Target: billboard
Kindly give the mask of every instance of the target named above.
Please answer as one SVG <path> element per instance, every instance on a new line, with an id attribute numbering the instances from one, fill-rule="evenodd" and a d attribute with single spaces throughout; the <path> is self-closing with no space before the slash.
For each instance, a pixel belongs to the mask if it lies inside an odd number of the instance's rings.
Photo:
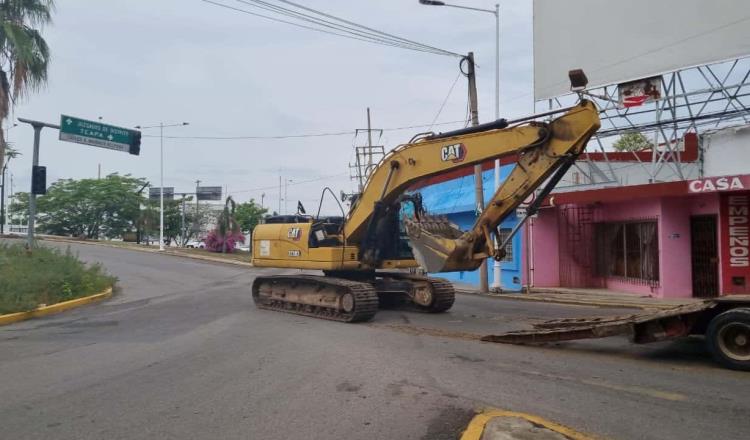
<path id="1" fill-rule="evenodd" d="M 547 99 L 569 93 L 568 70 L 582 68 L 589 79 L 589 87 L 623 83 L 684 68 L 739 58 L 750 55 L 750 0 L 627 0 L 534 0 L 534 100 Z"/>
<path id="2" fill-rule="evenodd" d="M 154 200 L 159 200 L 161 196 L 161 189 L 158 187 L 149 187 L 149 199 Z M 164 187 L 163 192 L 163 197 L 166 199 L 174 199 L 174 187 Z"/>
<path id="3" fill-rule="evenodd" d="M 197 187 L 196 190 L 197 200 L 221 200 L 222 192 L 222 186 L 204 186 L 202 187 Z"/>

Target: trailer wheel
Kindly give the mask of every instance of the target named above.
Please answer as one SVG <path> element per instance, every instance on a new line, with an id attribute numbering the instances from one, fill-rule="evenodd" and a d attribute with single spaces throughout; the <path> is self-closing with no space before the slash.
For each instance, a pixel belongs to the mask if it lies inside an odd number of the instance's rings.
<path id="1" fill-rule="evenodd" d="M 709 350 L 716 361 L 726 368 L 738 370 L 750 371 L 750 308 L 736 308 L 720 314 L 710 321 L 706 334 L 706 342 Z"/>

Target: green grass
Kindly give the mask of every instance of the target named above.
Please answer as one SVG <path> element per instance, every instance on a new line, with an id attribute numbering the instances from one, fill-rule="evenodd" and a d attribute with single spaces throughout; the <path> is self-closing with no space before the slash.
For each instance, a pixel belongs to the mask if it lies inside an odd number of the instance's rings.
<path id="1" fill-rule="evenodd" d="M 79 260 L 68 248 L 65 252 L 43 247 L 35 247 L 30 255 L 23 246 L 18 244 L 13 245 L 0 243 L 0 314 L 32 310 L 43 304 L 48 305 L 98 293 L 114 285 L 116 279 L 108 274 L 100 264 L 87 265 Z"/>

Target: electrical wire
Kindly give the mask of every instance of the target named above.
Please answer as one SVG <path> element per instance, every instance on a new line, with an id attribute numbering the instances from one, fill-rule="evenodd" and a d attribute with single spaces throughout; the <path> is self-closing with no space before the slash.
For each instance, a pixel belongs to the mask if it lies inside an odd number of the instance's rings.
<path id="1" fill-rule="evenodd" d="M 463 73 L 459 72 L 449 89 L 447 94 L 434 118 L 427 131 L 430 131 L 439 117 L 443 110 L 453 91 L 458 81 Z"/>
<path id="2" fill-rule="evenodd" d="M 276 14 L 327 28 L 323 29 L 267 15 L 261 14 L 223 3 L 211 0 L 200 0 L 206 3 L 238 12 L 314 31 L 375 44 L 441 55 L 461 57 L 459 54 L 399 37 L 383 32 L 318 11 L 314 12 L 320 15 L 331 17 L 343 23 L 351 24 L 357 28 L 336 23 L 259 0 L 236 0 L 248 6 L 259 8 Z M 310 9 L 303 6 L 297 5 L 302 9 Z"/>
<path id="3" fill-rule="evenodd" d="M 294 181 L 286 185 L 288 186 L 300 185 L 304 184 L 338 177 L 347 176 L 349 175 L 348 171 L 347 173 L 340 173 L 332 175 L 320 176 L 319 177 L 302 181 Z M 241 193 L 255 192 L 265 190 L 275 189 L 279 188 L 279 185 L 273 185 L 269 186 L 247 189 L 239 190 L 232 190 L 232 194 Z"/>
<path id="4" fill-rule="evenodd" d="M 429 49 L 435 50 L 447 55 L 463 58 L 464 55 L 427 45 L 403 38 L 371 28 L 337 17 L 295 3 L 287 0 L 279 0 L 279 1 L 311 12 L 352 25 L 374 32 L 381 35 L 396 39 L 408 43 L 425 47 Z"/>
<path id="5" fill-rule="evenodd" d="M 353 24 L 360 27 L 353 27 L 333 22 L 328 20 L 315 17 L 296 11 L 272 4 L 262 0 L 235 0 L 238 2 L 253 7 L 322 26 L 328 28 L 371 39 L 384 43 L 407 49 L 417 49 L 424 51 L 441 55 L 448 55 L 441 49 L 408 40 L 365 27 L 324 13 L 319 13 L 320 15 L 333 18 L 342 22 Z M 300 7 L 304 10 L 310 8 Z"/>
<path id="6" fill-rule="evenodd" d="M 273 140 L 286 139 L 305 138 L 322 137 L 345 136 L 355 135 L 357 131 L 340 131 L 336 132 L 311 133 L 301 134 L 260 136 L 256 135 L 238 136 L 182 136 L 176 135 L 162 137 L 166 139 L 184 139 L 207 140 Z M 448 125 L 461 123 L 465 123 L 465 120 L 457 120 L 455 121 L 449 121 L 438 123 L 413 125 L 407 126 L 381 129 L 384 131 L 397 131 L 443 125 Z M 142 137 L 146 137 L 159 138 L 159 135 L 142 135 Z"/>

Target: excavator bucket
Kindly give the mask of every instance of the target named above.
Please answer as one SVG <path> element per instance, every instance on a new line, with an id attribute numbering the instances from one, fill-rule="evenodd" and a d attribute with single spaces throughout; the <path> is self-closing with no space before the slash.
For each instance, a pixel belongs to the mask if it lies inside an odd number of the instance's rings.
<path id="1" fill-rule="evenodd" d="M 448 221 L 446 217 L 422 215 L 420 219 L 412 218 L 404 218 L 403 221 L 415 259 L 427 272 L 434 273 L 450 271 L 457 267 L 466 270 L 466 260 L 471 260 L 469 243 L 464 238 L 465 234 L 454 224 Z M 464 263 L 459 267 L 458 262 Z"/>

